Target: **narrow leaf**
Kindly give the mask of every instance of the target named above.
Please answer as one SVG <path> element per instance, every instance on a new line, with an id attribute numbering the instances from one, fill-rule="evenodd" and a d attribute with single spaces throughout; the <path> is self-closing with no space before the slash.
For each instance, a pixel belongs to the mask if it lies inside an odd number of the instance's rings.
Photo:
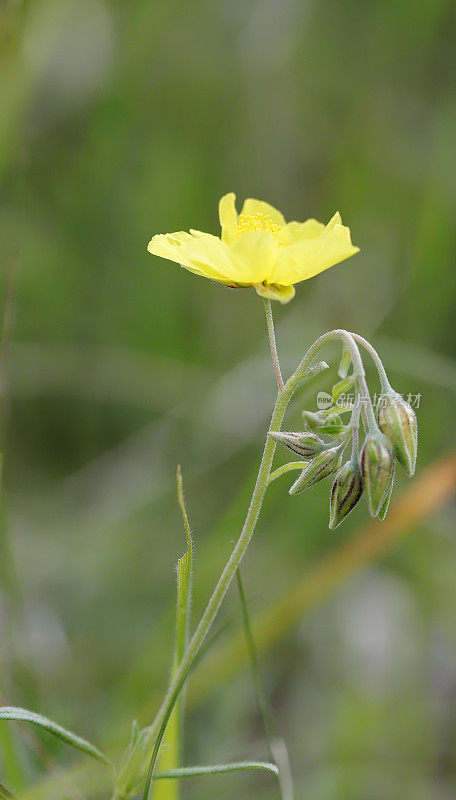
<path id="1" fill-rule="evenodd" d="M 0 800 L 14 800 L 14 796 L 7 788 L 2 785 L 0 785 Z"/>
<path id="2" fill-rule="evenodd" d="M 294 375 L 294 383 L 295 385 L 301 381 L 308 380 L 312 378 L 324 370 L 329 369 L 329 365 L 324 361 L 321 361 L 308 367 L 304 370 L 298 368 Z"/>
<path id="3" fill-rule="evenodd" d="M 347 377 L 339 382 L 333 387 L 332 392 L 332 396 L 334 403 L 337 403 L 337 400 L 353 386 L 354 382 L 354 377 Z"/>
<path id="4" fill-rule="evenodd" d="M 52 734 L 63 741 L 67 744 L 83 752 L 104 764 L 108 766 L 112 766 L 111 762 L 104 754 L 88 741 L 67 730 L 53 721 L 41 715 L 22 708 L 3 706 L 0 709 L 0 719 L 24 722 L 28 722 L 41 728 Z"/>
<path id="5" fill-rule="evenodd" d="M 331 407 L 320 412 L 324 418 L 335 419 L 341 414 L 346 413 L 353 410 L 353 403 L 339 404 Z"/>
<path id="6" fill-rule="evenodd" d="M 310 378 L 315 376 L 324 370 L 329 369 L 329 365 L 325 361 L 321 361 L 308 367 L 303 374 L 306 379 L 310 379 Z"/>
<path id="7" fill-rule="evenodd" d="M 177 602 L 176 625 L 176 637 L 174 661 L 174 668 L 176 669 L 180 662 L 184 654 L 187 641 L 189 618 L 189 612 L 191 600 L 192 560 L 192 554 L 193 544 L 191 530 L 184 500 L 182 476 L 180 466 L 178 466 L 177 475 L 177 479 L 178 501 L 181 509 L 187 540 L 187 548 L 185 554 L 178 560 L 177 569 Z"/>
<path id="8" fill-rule="evenodd" d="M 187 641 L 191 598 L 192 566 L 192 551 L 193 545 L 190 524 L 185 505 L 181 467 L 177 467 L 177 489 L 178 501 L 182 514 L 187 540 L 187 548 L 184 554 L 177 562 L 177 598 L 175 647 L 171 677 L 173 677 L 184 653 Z M 162 773 L 168 773 L 176 770 L 179 766 L 182 747 L 181 739 L 183 707 L 183 697 L 177 701 L 169 720 L 163 740 L 164 745 L 159 758 L 159 763 Z M 161 783 L 154 787 L 153 794 L 154 800 L 178 800 L 178 781 L 172 780 Z"/>
<path id="9" fill-rule="evenodd" d="M 349 431 L 349 426 L 330 422 L 329 422 L 319 428 L 319 433 L 329 435 L 335 436 L 339 436 Z"/>
<path id="10" fill-rule="evenodd" d="M 236 762 L 218 765 L 209 765 L 186 767 L 159 773 L 154 776 L 154 780 L 165 779 L 193 777 L 251 770 L 264 770 L 277 775 L 279 770 L 276 765 L 268 762 L 247 761 L 245 762 Z"/>
<path id="11" fill-rule="evenodd" d="M 349 350 L 344 347 L 343 353 L 338 369 L 338 374 L 341 379 L 347 378 L 351 362 L 351 354 Z"/>

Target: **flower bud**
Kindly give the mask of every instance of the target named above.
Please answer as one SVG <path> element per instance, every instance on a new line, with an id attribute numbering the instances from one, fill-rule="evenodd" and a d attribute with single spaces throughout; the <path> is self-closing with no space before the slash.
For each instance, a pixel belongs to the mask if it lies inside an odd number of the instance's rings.
<path id="1" fill-rule="evenodd" d="M 341 454 L 339 446 L 325 450 L 320 453 L 307 465 L 298 478 L 289 490 L 289 494 L 293 495 L 313 486 L 321 480 L 333 473 L 339 468 L 341 460 Z"/>
<path id="2" fill-rule="evenodd" d="M 394 464 L 392 452 L 387 439 L 380 433 L 367 435 L 362 448 L 360 462 L 364 488 L 368 502 L 369 512 L 372 517 L 377 517 L 390 487 L 391 476 Z"/>
<path id="3" fill-rule="evenodd" d="M 395 464 L 393 459 L 393 468 L 391 472 L 390 482 L 381 507 L 379 511 L 378 518 L 381 522 L 384 520 L 388 511 L 393 489 L 394 484 L 395 472 Z"/>
<path id="4" fill-rule="evenodd" d="M 343 465 L 337 473 L 332 487 L 330 499 L 329 529 L 334 530 L 353 509 L 358 502 L 363 492 L 363 484 L 361 472 L 358 464 L 356 460 L 352 459 Z"/>
<path id="5" fill-rule="evenodd" d="M 320 437 L 313 433 L 309 432 L 270 432 L 268 434 L 274 441 L 285 446 L 304 459 L 309 460 L 328 447 Z"/>
<path id="6" fill-rule="evenodd" d="M 341 419 L 336 410 L 331 410 L 327 413 L 320 411 L 314 412 L 303 410 L 302 415 L 304 422 L 306 428 L 312 431 L 320 429 L 328 424 L 343 427 Z"/>
<path id="7" fill-rule="evenodd" d="M 325 420 L 325 415 L 321 412 L 314 412 L 303 410 L 302 415 L 304 421 L 305 427 L 310 430 L 314 430 L 324 424 Z"/>
<path id="8" fill-rule="evenodd" d="M 380 397 L 378 412 L 378 423 L 381 430 L 392 444 L 395 457 L 404 468 L 410 478 L 414 474 L 417 454 L 417 426 L 416 415 L 409 403 L 403 400 L 399 394 L 390 392 Z"/>

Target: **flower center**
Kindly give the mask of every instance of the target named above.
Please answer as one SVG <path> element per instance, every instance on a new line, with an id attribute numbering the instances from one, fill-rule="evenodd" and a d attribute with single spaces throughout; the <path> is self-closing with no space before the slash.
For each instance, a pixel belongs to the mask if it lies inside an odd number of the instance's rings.
<path id="1" fill-rule="evenodd" d="M 273 236 L 277 244 L 281 245 L 282 243 L 279 237 L 281 226 L 275 223 L 269 215 L 261 212 L 258 212 L 254 214 L 240 214 L 239 218 L 234 230 L 234 240 L 236 241 L 244 234 L 250 231 L 256 231 L 262 233 L 269 231 Z"/>

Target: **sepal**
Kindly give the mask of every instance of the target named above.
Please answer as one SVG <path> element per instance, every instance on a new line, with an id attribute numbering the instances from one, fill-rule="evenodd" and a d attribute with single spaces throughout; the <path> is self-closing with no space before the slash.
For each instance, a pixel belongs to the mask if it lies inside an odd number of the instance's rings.
<path id="1" fill-rule="evenodd" d="M 324 441 L 317 435 L 311 432 L 295 432 L 291 431 L 279 432 L 268 431 L 268 436 L 276 442 L 286 447 L 305 460 L 310 460 L 327 447 Z"/>
<path id="2" fill-rule="evenodd" d="M 390 487 L 391 476 L 393 469 L 393 454 L 388 440 L 381 432 L 373 434 L 368 434 L 364 442 L 361 453 L 360 464 L 365 492 L 371 517 L 377 517 Z"/>
<path id="3" fill-rule="evenodd" d="M 289 495 L 294 495 L 313 486 L 336 471 L 340 466 L 342 455 L 340 447 L 333 447 L 322 452 L 314 458 L 309 463 L 289 490 Z"/>
<path id="4" fill-rule="evenodd" d="M 360 468 L 356 460 L 352 459 L 345 463 L 337 473 L 332 487 L 330 499 L 330 506 L 329 527 L 332 531 L 338 526 L 353 509 L 360 499 L 363 492 L 363 482 Z"/>
<path id="5" fill-rule="evenodd" d="M 411 406 L 398 394 L 394 392 L 389 392 L 380 397 L 377 417 L 380 429 L 392 444 L 395 457 L 410 477 L 414 475 L 417 455 L 417 422 L 415 413 Z"/>

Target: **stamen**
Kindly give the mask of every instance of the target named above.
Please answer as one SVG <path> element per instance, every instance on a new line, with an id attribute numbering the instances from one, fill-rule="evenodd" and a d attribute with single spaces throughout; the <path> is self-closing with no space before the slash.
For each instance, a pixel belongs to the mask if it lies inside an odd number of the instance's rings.
<path id="1" fill-rule="evenodd" d="M 279 237 L 281 226 L 275 223 L 270 216 L 261 212 L 258 212 L 254 214 L 241 214 L 235 227 L 234 234 L 235 241 L 239 239 L 241 236 L 250 231 L 257 231 L 263 233 L 269 231 L 273 236 L 277 244 L 281 245 L 282 243 Z"/>

